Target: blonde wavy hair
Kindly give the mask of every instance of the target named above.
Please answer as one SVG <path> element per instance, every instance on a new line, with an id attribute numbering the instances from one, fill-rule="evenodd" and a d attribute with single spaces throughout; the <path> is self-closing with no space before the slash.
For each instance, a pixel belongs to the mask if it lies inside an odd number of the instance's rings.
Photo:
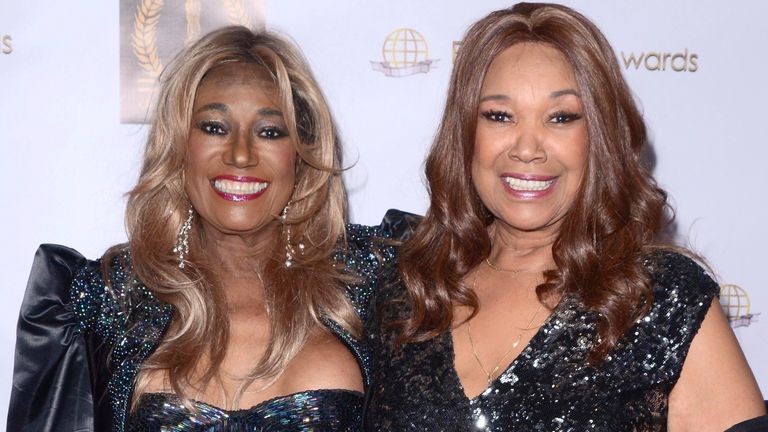
<path id="1" fill-rule="evenodd" d="M 111 248 L 105 255 L 104 264 L 126 248 L 130 251 L 134 275 L 160 300 L 175 308 L 174 321 L 153 353 L 142 366 L 134 394 L 133 405 L 147 388 L 151 371 L 167 372 L 173 392 L 188 401 L 194 389 L 203 389 L 217 379 L 228 341 L 229 322 L 217 272 L 206 257 L 204 240 L 198 225 L 193 225 L 189 241 L 190 252 L 182 270 L 172 250 L 190 204 L 184 189 L 184 171 L 193 105 L 198 87 L 208 72 L 224 64 L 237 63 L 252 64 L 265 70 L 276 86 L 289 132 L 295 138 L 297 155 L 296 184 L 287 221 L 294 241 L 306 244 L 304 251 L 295 255 L 293 266 L 285 267 L 285 230 L 276 232 L 271 256 L 261 260 L 265 264 L 259 270 L 264 282 L 271 337 L 265 353 L 242 383 L 234 396 L 235 407 L 246 388 L 257 379 L 275 380 L 305 344 L 311 331 L 319 325 L 321 315 L 335 320 L 354 335 L 360 334 L 360 323 L 344 292 L 343 284 L 348 281 L 330 258 L 344 233 L 346 195 L 341 178 L 341 147 L 329 108 L 304 58 L 289 41 L 269 31 L 253 32 L 247 28 L 234 26 L 220 29 L 208 34 L 182 51 L 161 75 L 161 87 L 148 139 L 138 184 L 129 193 L 126 216 L 129 243 Z"/>

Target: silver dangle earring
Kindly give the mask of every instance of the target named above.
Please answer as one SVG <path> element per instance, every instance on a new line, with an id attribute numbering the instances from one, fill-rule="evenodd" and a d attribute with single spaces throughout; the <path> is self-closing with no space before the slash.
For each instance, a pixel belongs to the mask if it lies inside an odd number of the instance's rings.
<path id="1" fill-rule="evenodd" d="M 182 225 L 177 236 L 177 240 L 172 252 L 178 255 L 179 262 L 178 266 L 181 270 L 185 268 L 184 257 L 189 254 L 189 233 L 191 229 L 194 216 L 194 208 L 190 205 L 187 218 Z"/>
<path id="2" fill-rule="evenodd" d="M 286 222 L 288 213 L 292 203 L 290 200 L 281 213 L 281 221 L 284 229 L 285 245 L 285 260 L 284 264 L 286 268 L 290 268 L 293 265 L 296 252 L 293 246 L 290 226 Z M 302 255 L 306 246 L 301 242 L 299 242 L 297 246 Z"/>

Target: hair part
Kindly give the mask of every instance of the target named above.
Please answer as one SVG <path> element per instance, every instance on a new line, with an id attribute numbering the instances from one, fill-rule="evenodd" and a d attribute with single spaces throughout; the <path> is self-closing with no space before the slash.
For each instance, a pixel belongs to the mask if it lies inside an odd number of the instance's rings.
<path id="1" fill-rule="evenodd" d="M 184 173 L 193 106 L 200 83 L 214 68 L 231 63 L 248 64 L 266 72 L 275 84 L 289 133 L 294 136 L 297 154 L 296 181 L 290 213 L 284 223 L 290 226 L 293 241 L 307 244 L 302 254 L 295 254 L 291 268 L 284 267 L 286 235 L 276 230 L 273 249 L 258 270 L 264 283 L 271 338 L 264 354 L 232 398 L 235 407 L 245 389 L 259 378 L 273 382 L 302 348 L 322 315 L 338 322 L 353 334 L 359 334 L 361 325 L 341 286 L 348 279 L 334 265 L 331 256 L 344 232 L 346 195 L 341 178 L 342 164 L 341 144 L 327 103 L 304 58 L 294 45 L 277 34 L 267 31 L 254 32 L 244 27 L 232 26 L 213 31 L 182 51 L 161 75 L 161 86 L 145 151 L 143 164 L 137 185 L 128 194 L 126 223 L 129 239 L 128 244 L 112 247 L 103 258 L 103 266 L 126 246 L 130 251 L 134 275 L 161 301 L 175 308 L 174 321 L 153 353 L 142 366 L 133 399 L 134 407 L 149 382 L 148 375 L 154 371 L 167 372 L 173 392 L 185 399 L 219 379 L 218 371 L 226 352 L 229 330 L 226 306 L 217 273 L 206 253 L 205 241 L 197 219 L 190 233 L 189 254 L 182 270 L 173 249 L 177 235 L 191 205 L 184 191 Z"/>
<path id="2" fill-rule="evenodd" d="M 429 210 L 412 237 L 401 250 L 400 266 L 412 308 L 410 316 L 393 324 L 400 332 L 400 343 L 427 340 L 451 328 L 454 306 L 468 306 L 476 315 L 479 305 L 475 293 L 461 280 L 490 254 L 492 244 L 487 229 L 493 219 L 474 189 L 470 176 L 481 87 L 488 69 L 494 59 L 507 48 L 519 43 L 539 43 L 558 49 L 572 67 L 583 104 L 589 142 L 586 172 L 574 204 L 562 221 L 559 234 L 553 245 L 553 256 L 557 269 L 545 273 L 545 282 L 536 287 L 539 300 L 572 296 L 599 316 L 597 327 L 600 340 L 589 355 L 592 363 L 601 360 L 636 319 L 648 312 L 652 301 L 652 287 L 643 260 L 648 249 L 658 244 L 658 236 L 671 219 L 665 191 L 658 187 L 643 159 L 647 140 L 645 127 L 609 41 L 590 20 L 570 8 L 554 4 L 519 3 L 513 7 L 493 12 L 476 23 L 468 30 L 456 56 L 443 117 L 426 161 L 426 176 L 431 199 Z"/>

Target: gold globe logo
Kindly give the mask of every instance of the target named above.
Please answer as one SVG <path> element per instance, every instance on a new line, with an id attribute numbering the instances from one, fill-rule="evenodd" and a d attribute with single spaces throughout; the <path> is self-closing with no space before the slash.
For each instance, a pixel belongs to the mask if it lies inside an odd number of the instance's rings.
<path id="1" fill-rule="evenodd" d="M 428 43 L 421 33 L 413 29 L 407 28 L 400 28 L 393 31 L 387 35 L 382 46 L 382 55 L 383 61 L 379 62 L 375 61 L 371 61 L 373 69 L 381 72 L 390 77 L 400 77 L 412 75 L 418 73 L 428 73 L 437 59 L 430 59 Z"/>
<path id="2" fill-rule="evenodd" d="M 385 61 L 392 65 L 401 66 L 412 66 L 428 59 L 429 49 L 427 42 L 421 34 L 414 30 L 406 28 L 401 28 L 390 33 L 386 38 L 382 48 L 382 55 Z"/>
<path id="3" fill-rule="evenodd" d="M 720 286 L 720 303 L 730 322 L 732 327 L 738 327 L 747 326 L 756 321 L 759 314 L 753 314 L 750 310 L 750 300 L 746 291 L 742 288 L 733 284 L 724 284 Z"/>

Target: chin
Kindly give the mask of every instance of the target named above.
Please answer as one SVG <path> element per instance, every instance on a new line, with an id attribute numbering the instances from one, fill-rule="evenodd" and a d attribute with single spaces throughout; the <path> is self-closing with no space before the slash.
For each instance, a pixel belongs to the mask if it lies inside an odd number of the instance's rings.
<path id="1" fill-rule="evenodd" d="M 211 225 L 214 229 L 224 234 L 237 235 L 256 234 L 263 230 L 267 230 L 274 227 L 273 226 L 276 220 L 272 218 L 261 221 L 256 221 L 252 218 L 248 219 L 228 220 L 220 220 L 216 223 Z"/>
<path id="2" fill-rule="evenodd" d="M 518 213 L 513 217 L 496 217 L 497 221 L 502 223 L 505 225 L 518 231 L 526 232 L 549 231 L 555 226 L 559 225 L 559 221 L 563 218 L 542 218 L 541 215 L 533 215 L 530 217 L 526 217 Z"/>

